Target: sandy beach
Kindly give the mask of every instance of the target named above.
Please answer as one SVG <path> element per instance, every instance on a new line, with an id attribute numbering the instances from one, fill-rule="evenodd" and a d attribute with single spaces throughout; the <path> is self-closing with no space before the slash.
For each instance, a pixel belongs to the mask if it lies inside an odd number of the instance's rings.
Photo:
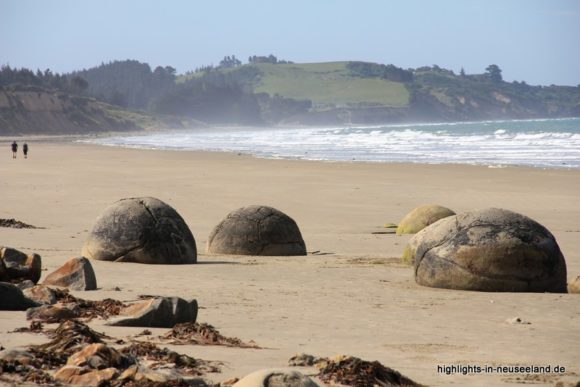
<path id="1" fill-rule="evenodd" d="M 206 376 L 215 383 L 263 368 L 286 366 L 289 358 L 299 352 L 328 357 L 344 354 L 381 362 L 420 383 L 433 386 L 458 385 L 484 386 L 520 383 L 550 386 L 560 380 L 579 381 L 580 373 L 580 294 L 487 293 L 434 289 L 415 285 L 412 269 L 399 261 L 409 237 L 383 233 L 385 223 L 396 223 L 413 208 L 434 202 L 460 212 L 491 207 L 507 208 L 530 217 L 547 227 L 555 236 L 566 259 L 569 281 L 580 274 L 580 170 L 519 168 L 490 168 L 481 166 L 322 162 L 259 159 L 237 154 L 127 149 L 63 142 L 32 142 L 29 159 L 11 159 L 8 143 L 1 143 L 0 182 L 1 218 L 14 218 L 41 229 L 0 228 L 0 244 L 43 256 L 43 278 L 70 258 L 78 255 L 95 219 L 107 206 L 121 198 L 151 196 L 163 200 L 177 210 L 189 226 L 197 242 L 199 264 L 174 266 L 116 263 L 93 261 L 99 290 L 73 293 L 77 297 L 94 300 L 112 298 L 124 301 L 135 300 L 141 293 L 197 299 L 201 308 L 197 320 L 214 325 L 222 334 L 256 342 L 263 350 L 204 346 L 169 346 L 176 351 L 202 359 L 223 361 L 222 372 Z M 204 250 L 209 233 L 230 211 L 253 203 L 273 206 L 291 216 L 299 225 L 309 253 L 306 257 L 247 257 L 207 255 Z M 466 365 L 564 365 L 566 374 L 440 374 L 437 365 Z M 9 331 L 28 325 L 24 312 L 0 312 L 0 345 L 8 348 L 46 341 L 46 336 Z M 144 329 L 103 326 L 102 320 L 92 320 L 90 327 L 117 337 L 132 335 Z M 509 324 L 506 320 L 517 317 L 531 324 Z M 168 330 L 151 329 L 155 336 Z"/>

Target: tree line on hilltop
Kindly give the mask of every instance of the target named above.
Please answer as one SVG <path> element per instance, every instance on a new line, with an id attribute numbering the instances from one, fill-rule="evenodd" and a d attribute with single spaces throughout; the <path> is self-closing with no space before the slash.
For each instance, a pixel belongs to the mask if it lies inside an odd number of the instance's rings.
<path id="1" fill-rule="evenodd" d="M 13 88 L 19 85 L 30 86 L 95 98 L 124 108 L 149 111 L 156 114 L 185 116 L 211 123 L 237 123 L 246 124 L 277 123 L 285 118 L 310 112 L 313 105 L 310 100 L 297 100 L 281 96 L 255 92 L 254 88 L 262 75 L 260 64 L 282 65 L 294 63 L 271 55 L 265 56 L 249 56 L 247 66 L 234 55 L 224 57 L 217 66 L 203 66 L 179 76 L 172 66 L 158 66 L 153 68 L 148 64 L 134 60 L 116 61 L 101 64 L 96 67 L 65 74 L 54 73 L 48 69 L 44 71 L 12 68 L 8 65 L 0 66 L 0 88 Z M 352 77 L 383 79 L 403 83 L 410 93 L 410 104 L 438 115 L 444 119 L 469 118 L 481 106 L 491 106 L 497 109 L 505 108 L 500 100 L 517 100 L 520 112 L 536 111 L 540 114 L 551 114 L 557 106 L 564 106 L 571 112 L 578 103 L 580 87 L 540 86 L 531 86 L 523 82 L 504 82 L 501 69 L 495 64 L 489 65 L 483 74 L 466 74 L 462 68 L 458 75 L 437 65 L 406 69 L 391 65 L 354 61 L 347 63 L 346 68 Z"/>

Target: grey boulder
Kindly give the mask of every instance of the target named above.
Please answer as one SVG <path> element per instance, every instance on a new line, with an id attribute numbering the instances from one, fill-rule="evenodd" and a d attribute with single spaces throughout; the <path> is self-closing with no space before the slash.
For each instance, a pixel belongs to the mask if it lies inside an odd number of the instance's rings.
<path id="1" fill-rule="evenodd" d="M 234 384 L 233 387 L 318 387 L 319 385 L 311 378 L 297 371 L 284 369 L 262 369 L 254 372 L 246 376 Z"/>
<path id="2" fill-rule="evenodd" d="M 111 205 L 99 216 L 82 249 L 82 256 L 98 260 L 122 262 L 132 262 L 148 264 L 184 264 L 197 263 L 197 252 L 195 240 L 189 228 L 183 219 L 172 207 L 158 199 L 149 197 L 123 199 Z"/>
<path id="3" fill-rule="evenodd" d="M 414 258 L 415 280 L 419 285 L 441 288 L 482 291 L 532 292 L 566 292 L 566 263 L 554 236 L 544 227 L 535 221 L 523 215 L 504 209 L 491 208 L 462 214 L 445 218 L 429 226 L 417 234 Z"/>
<path id="4" fill-rule="evenodd" d="M 188 301 L 178 297 L 157 297 L 141 301 L 133 304 L 122 310 L 119 317 L 107 322 L 107 325 L 116 326 L 145 327 L 156 327 L 171 328 L 178 323 L 195 322 L 197 317 L 198 305 L 196 300 Z"/>
<path id="5" fill-rule="evenodd" d="M 268 256 L 285 256 L 306 255 L 306 246 L 296 222 L 290 217 L 278 210 L 268 206 L 254 205 L 241 208 L 230 213 L 214 228 L 209 237 L 207 245 L 207 253 L 222 254 Z"/>

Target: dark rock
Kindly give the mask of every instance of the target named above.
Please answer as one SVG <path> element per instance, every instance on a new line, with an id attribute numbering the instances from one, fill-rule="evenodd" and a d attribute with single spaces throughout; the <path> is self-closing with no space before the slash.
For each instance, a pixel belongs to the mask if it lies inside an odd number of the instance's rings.
<path id="1" fill-rule="evenodd" d="M 160 327 L 171 328 L 179 323 L 190 322 L 196 322 L 198 308 L 197 301 L 193 300 L 189 302 L 177 297 L 169 298 L 161 297 L 157 297 L 135 303 L 121 311 L 119 318 L 110 321 L 106 325 L 121 326 L 144 327 Z"/>
<path id="2" fill-rule="evenodd" d="M 36 286 L 25 288 L 22 293 L 27 297 L 31 299 L 40 304 L 46 304 L 51 305 L 57 303 L 57 293 L 52 289 L 47 286 L 43 285 L 36 285 Z"/>
<path id="3" fill-rule="evenodd" d="M 414 209 L 401 220 L 396 230 L 396 235 L 409 234 L 415 234 L 431 224 L 432 224 L 439 220 L 456 214 L 455 212 L 443 206 L 432 204 L 434 205 L 425 205 Z"/>
<path id="4" fill-rule="evenodd" d="M 0 280 L 14 283 L 26 280 L 30 280 L 36 284 L 40 278 L 42 267 L 41 257 L 37 254 L 28 255 L 18 250 L 8 247 L 0 247 L 0 259 L 3 263 L 0 266 Z"/>
<path id="5" fill-rule="evenodd" d="M 241 208 L 232 212 L 220 223 L 214 228 L 209 237 L 207 247 L 208 253 L 222 254 L 245 255 L 280 256 L 306 255 L 306 248 L 299 229 L 295 221 L 285 214 L 271 207 L 255 205 Z"/>
<path id="6" fill-rule="evenodd" d="M 182 264 L 197 263 L 197 252 L 194 237 L 182 217 L 171 207 L 165 203 L 155 198 L 131 198 L 121 200 L 108 207 L 97 220 L 83 247 L 82 255 L 89 258 L 100 260 L 122 262 L 133 262 L 151 264 Z"/>
<path id="7" fill-rule="evenodd" d="M 23 292 L 16 286 L 12 284 L 8 283 L 0 282 L 0 310 L 17 310 L 21 311 L 26 310 L 29 308 L 38 306 L 39 304 L 28 298 L 24 296 Z"/>
<path id="8" fill-rule="evenodd" d="M 80 310 L 77 304 L 57 304 L 53 305 L 44 305 L 28 309 L 26 312 L 26 318 L 29 320 L 41 321 L 51 323 L 72 319 L 80 316 Z"/>
<path id="9" fill-rule="evenodd" d="M 74 290 L 97 290 L 97 283 L 95 274 L 92 266 L 89 260 L 83 257 L 77 257 L 69 260 L 61 267 L 47 276 L 47 277 L 43 282 L 44 285 L 49 285 L 65 287 Z"/>
<path id="10" fill-rule="evenodd" d="M 470 212 L 442 219 L 422 231 L 422 238 L 417 247 L 414 260 L 416 282 L 421 285 L 442 288 L 483 291 L 540 292 L 566 292 L 566 263 L 555 238 L 546 228 L 528 217 L 507 210 L 491 208 L 484 210 Z"/>

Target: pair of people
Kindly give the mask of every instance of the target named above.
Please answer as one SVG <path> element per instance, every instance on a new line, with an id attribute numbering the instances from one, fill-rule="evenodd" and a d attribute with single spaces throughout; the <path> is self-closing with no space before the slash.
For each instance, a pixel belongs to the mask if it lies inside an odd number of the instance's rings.
<path id="1" fill-rule="evenodd" d="M 17 157 L 18 145 L 15 141 L 11 144 L 11 149 L 13 154 L 13 158 L 15 158 Z M 27 158 L 28 151 L 28 147 L 27 143 L 24 143 L 22 148 L 23 150 L 24 158 Z"/>

